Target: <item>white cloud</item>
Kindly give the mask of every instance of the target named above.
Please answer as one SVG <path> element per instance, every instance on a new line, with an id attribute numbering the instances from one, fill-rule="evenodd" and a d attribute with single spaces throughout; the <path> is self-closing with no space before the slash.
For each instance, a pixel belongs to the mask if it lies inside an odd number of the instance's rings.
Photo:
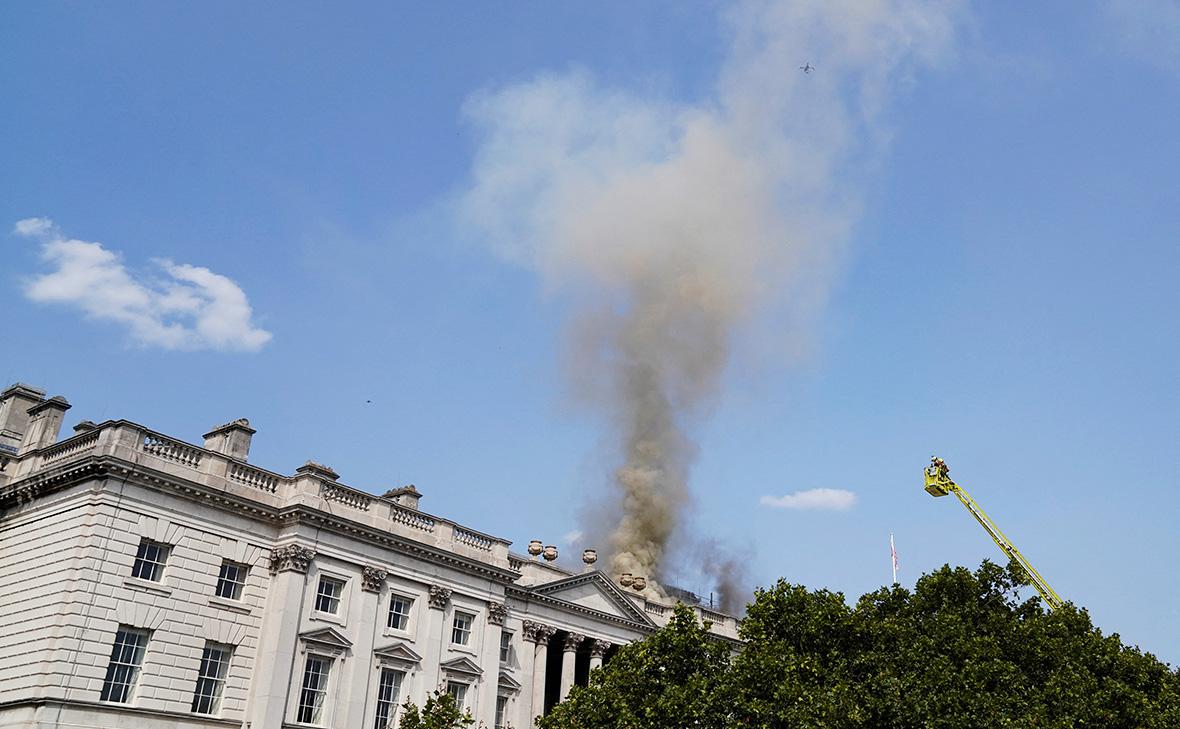
<path id="1" fill-rule="evenodd" d="M 69 305 L 81 310 L 90 318 L 118 323 L 126 327 L 137 344 L 173 350 L 215 349 L 220 350 L 257 351 L 273 337 L 270 333 L 253 325 L 251 307 L 243 290 L 230 279 L 205 268 L 162 259 L 153 261 L 166 276 L 159 280 L 142 280 L 132 275 L 120 260 L 120 256 L 98 243 L 68 238 L 47 218 L 29 218 L 17 222 L 13 230 L 17 236 L 41 240 L 43 260 L 55 267 L 53 271 L 32 277 L 25 285 L 25 294 L 31 301 Z"/>
<path id="2" fill-rule="evenodd" d="M 564 534 L 563 539 L 564 543 L 571 546 L 580 541 L 584 535 L 582 531 L 578 530 L 573 530 Z"/>
<path id="3" fill-rule="evenodd" d="M 854 492 L 841 489 L 818 488 L 797 492 L 779 497 L 769 496 L 761 496 L 760 503 L 768 507 L 802 510 L 846 510 L 854 506 L 858 498 Z"/>
<path id="4" fill-rule="evenodd" d="M 51 233 L 53 226 L 52 221 L 46 218 L 29 218 L 18 221 L 15 225 L 14 232 L 19 235 L 27 237 Z"/>

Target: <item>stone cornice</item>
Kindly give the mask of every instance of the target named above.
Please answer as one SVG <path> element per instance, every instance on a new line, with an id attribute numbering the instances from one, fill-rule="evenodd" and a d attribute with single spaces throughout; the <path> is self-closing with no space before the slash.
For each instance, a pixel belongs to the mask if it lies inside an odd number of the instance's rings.
<path id="1" fill-rule="evenodd" d="M 99 455 L 75 459 L 58 466 L 40 470 L 0 489 L 0 510 L 22 505 L 48 494 L 93 478 L 114 477 L 154 490 L 173 494 L 192 501 L 211 504 L 248 518 L 269 522 L 276 527 L 306 523 L 369 542 L 403 554 L 441 563 L 453 568 L 507 585 L 519 578 L 519 573 L 508 568 L 478 561 L 422 543 L 413 541 L 303 504 L 277 507 L 239 496 L 229 490 L 219 490 L 109 455 Z"/>
<path id="2" fill-rule="evenodd" d="M 337 533 L 361 538 L 402 553 L 446 564 L 459 570 L 507 584 L 519 578 L 520 574 L 507 568 L 468 559 L 454 553 L 441 550 L 431 546 L 402 538 L 398 535 L 379 531 L 358 523 L 302 505 L 280 508 L 278 518 L 281 524 L 306 523 L 332 530 Z"/>

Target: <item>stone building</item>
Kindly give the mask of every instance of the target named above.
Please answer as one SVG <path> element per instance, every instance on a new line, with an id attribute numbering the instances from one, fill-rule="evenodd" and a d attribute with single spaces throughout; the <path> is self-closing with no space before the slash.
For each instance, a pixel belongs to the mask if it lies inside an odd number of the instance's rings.
<path id="1" fill-rule="evenodd" d="M 419 510 L 420 493 L 411 485 L 377 496 L 343 484 L 331 468 L 309 461 L 288 477 L 247 462 L 254 430 L 242 419 L 211 429 L 201 447 L 124 420 L 77 424 L 71 436 L 58 439 L 69 402 L 19 383 L 0 392 L 0 727 L 334 727 L 356 729 L 391 727 L 406 699 L 420 704 L 436 686 L 451 692 L 486 727 L 527 727 L 626 642 L 642 638 L 668 619 L 672 602 L 653 602 L 591 567 L 576 574 L 534 555 L 513 553 L 508 541 Z M 695 606 L 721 638 L 736 638 L 735 618 Z"/>

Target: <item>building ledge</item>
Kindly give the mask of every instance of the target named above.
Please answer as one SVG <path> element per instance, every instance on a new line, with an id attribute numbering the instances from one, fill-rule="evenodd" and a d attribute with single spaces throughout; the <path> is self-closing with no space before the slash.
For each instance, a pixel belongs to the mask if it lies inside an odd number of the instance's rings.
<path id="1" fill-rule="evenodd" d="M 169 587 L 160 583 L 154 582 L 133 577 L 125 577 L 123 583 L 124 586 L 131 589 L 161 596 L 170 597 L 174 591 Z"/>
<path id="2" fill-rule="evenodd" d="M 209 605 L 241 614 L 248 615 L 253 612 L 250 607 L 240 602 L 217 597 L 211 597 L 208 601 Z"/>

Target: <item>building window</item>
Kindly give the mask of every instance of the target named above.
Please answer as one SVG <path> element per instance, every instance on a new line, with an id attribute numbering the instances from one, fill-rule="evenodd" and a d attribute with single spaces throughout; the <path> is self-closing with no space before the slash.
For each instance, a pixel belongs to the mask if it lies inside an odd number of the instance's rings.
<path id="1" fill-rule="evenodd" d="M 149 637 L 149 631 L 139 629 L 125 625 L 120 625 L 116 636 L 101 693 L 101 700 L 122 703 L 127 703 L 141 667 L 145 650 Z"/>
<path id="2" fill-rule="evenodd" d="M 215 643 L 210 641 L 206 643 L 202 657 L 191 709 L 193 713 L 208 714 L 216 714 L 219 710 L 223 690 L 232 652 L 232 646 Z"/>
<path id="3" fill-rule="evenodd" d="M 506 717 L 508 701 L 508 697 L 504 696 L 498 696 L 496 702 L 496 709 L 495 714 L 494 729 L 503 729 L 507 726 Z"/>
<path id="4" fill-rule="evenodd" d="M 221 567 L 215 593 L 217 597 L 240 601 L 248 572 L 250 566 L 228 560 L 224 560 Z"/>
<path id="5" fill-rule="evenodd" d="M 400 694 L 400 690 L 404 676 L 404 672 L 389 668 L 381 668 L 377 698 L 377 708 L 375 729 L 388 729 L 393 726 L 394 717 Z"/>
<path id="6" fill-rule="evenodd" d="M 155 582 L 160 581 L 170 550 L 168 545 L 156 542 L 146 538 L 141 540 L 132 570 L 132 577 Z"/>
<path id="7" fill-rule="evenodd" d="M 461 710 L 465 708 L 465 701 L 468 689 L 468 684 L 455 681 L 447 681 L 447 693 L 451 695 L 455 702 L 457 707 Z"/>
<path id="8" fill-rule="evenodd" d="M 410 612 L 413 603 L 413 599 L 408 597 L 396 594 L 391 594 L 388 618 L 388 627 L 397 630 L 405 630 L 408 628 Z"/>
<path id="9" fill-rule="evenodd" d="M 512 641 L 513 633 L 506 631 L 502 631 L 500 638 L 500 657 L 499 659 L 501 663 L 510 663 L 512 656 Z"/>
<path id="10" fill-rule="evenodd" d="M 309 655 L 306 661 L 297 713 L 297 721 L 301 723 L 317 725 L 322 721 L 330 668 L 332 659 L 314 655 Z"/>
<path id="11" fill-rule="evenodd" d="M 343 594 L 344 582 L 340 580 L 327 577 L 320 577 L 315 605 L 315 609 L 320 612 L 332 614 L 338 614 L 341 596 Z"/>
<path id="12" fill-rule="evenodd" d="M 467 613 L 456 611 L 453 618 L 452 643 L 465 646 L 469 644 L 474 620 L 474 615 Z"/>

